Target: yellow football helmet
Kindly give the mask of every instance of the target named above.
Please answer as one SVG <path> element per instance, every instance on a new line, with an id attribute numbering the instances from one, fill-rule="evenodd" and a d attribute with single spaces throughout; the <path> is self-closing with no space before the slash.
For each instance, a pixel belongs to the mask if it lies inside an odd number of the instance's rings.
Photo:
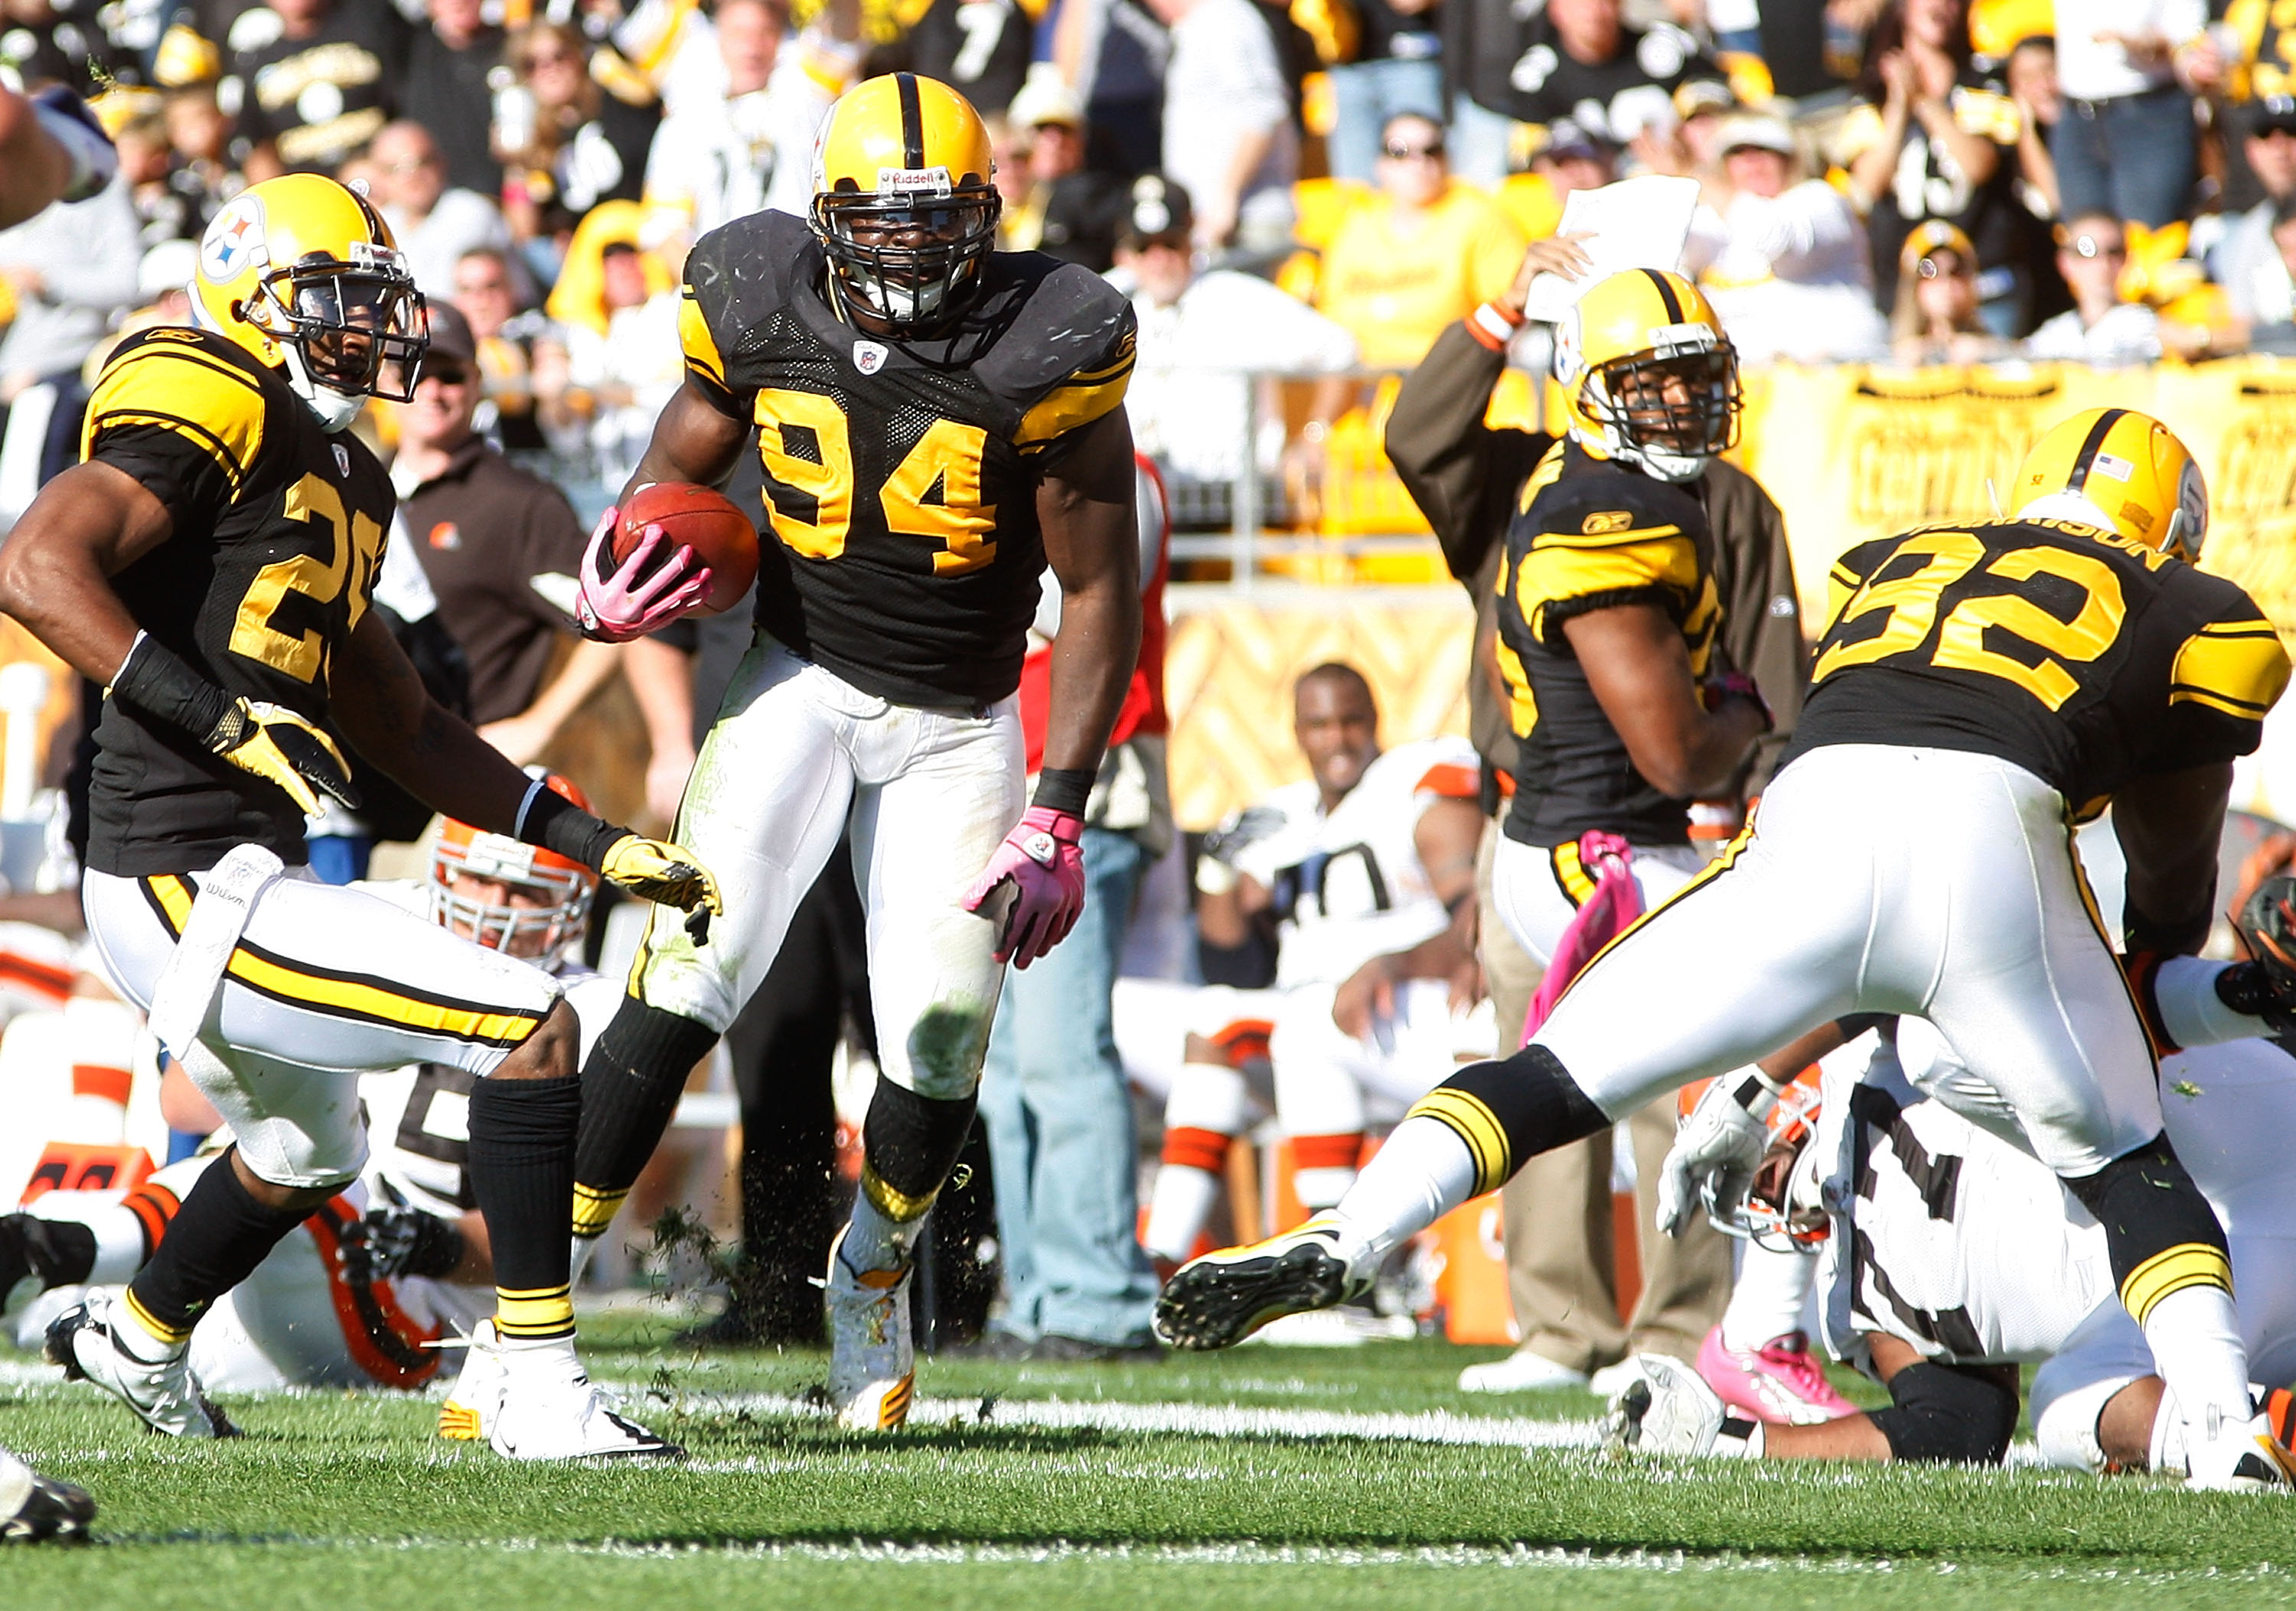
<path id="1" fill-rule="evenodd" d="M 1636 268 L 1617 272 L 1594 284 L 1556 327 L 1554 372 L 1563 389 L 1570 434 L 1588 453 L 1634 465 L 1663 481 L 1685 482 L 1702 473 L 1711 458 L 1735 443 L 1742 401 L 1735 353 L 1710 303 L 1691 282 L 1670 271 Z"/>
<path id="2" fill-rule="evenodd" d="M 2208 495 L 2202 473 L 2185 445 L 2162 423 L 2143 413 L 2116 408 L 2086 410 L 2054 425 L 2028 451 L 2017 472 L 2012 504 L 2018 517 L 2062 519 L 2100 527 L 2187 561 L 2198 560 L 2210 521 Z"/>
<path id="3" fill-rule="evenodd" d="M 428 341 L 426 307 L 388 226 L 363 195 L 329 177 L 297 174 L 267 180 L 242 192 L 217 214 L 203 235 L 192 292 L 194 322 L 238 343 L 268 366 L 285 368 L 291 385 L 331 432 L 347 427 L 368 395 L 409 401 Z"/>
<path id="4" fill-rule="evenodd" d="M 1002 201 L 994 186 L 989 136 L 980 115 L 961 94 L 934 79 L 903 71 L 866 80 L 840 96 L 823 125 L 816 144 L 812 226 L 831 263 L 833 284 L 857 308 L 904 332 L 921 332 L 956 316 L 978 291 L 994 243 Z"/>

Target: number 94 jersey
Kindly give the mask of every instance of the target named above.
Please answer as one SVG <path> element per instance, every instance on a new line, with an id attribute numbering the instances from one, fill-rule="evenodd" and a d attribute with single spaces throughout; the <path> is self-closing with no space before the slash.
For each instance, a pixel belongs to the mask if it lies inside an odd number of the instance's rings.
<path id="1" fill-rule="evenodd" d="M 728 416 L 756 425 L 773 541 L 761 546 L 757 622 L 790 648 L 865 692 L 905 705 L 981 708 L 1015 691 L 1044 558 L 1036 506 L 1036 484 L 1086 425 L 1120 407 L 1133 366 L 1135 322 L 1128 302 L 1097 275 L 1033 252 L 992 254 L 981 293 L 953 327 L 928 341 L 879 341 L 844 320 L 823 293 L 826 261 L 807 225 L 769 210 L 706 234 L 688 258 L 679 325 L 689 383 Z"/>
<path id="2" fill-rule="evenodd" d="M 349 432 L 329 436 L 277 374 L 215 333 L 163 325 L 129 337 L 106 365 L 89 399 L 82 455 L 132 475 L 165 505 L 174 520 L 170 537 L 111 579 L 138 626 L 229 694 L 283 705 L 316 722 L 325 719 L 330 657 L 365 614 L 396 500 L 385 470 Z M 209 754 L 194 736 L 107 698 L 95 729 L 88 865 L 126 877 L 204 870 L 235 843 L 260 842 L 293 865 L 306 860 L 303 818 L 284 790 Z"/>
<path id="3" fill-rule="evenodd" d="M 2088 526 L 2050 521 L 2007 521 L 1918 530 L 1853 547 L 1832 569 L 1828 622 L 1816 651 L 1812 692 L 1787 759 L 1823 744 L 1859 744 L 1940 747 L 1995 755 L 2032 771 L 2086 816 L 2135 777 L 2227 760 L 2258 747 L 2263 718 L 2286 686 L 2291 665 L 2273 628 L 2241 588 L 2140 544 Z"/>

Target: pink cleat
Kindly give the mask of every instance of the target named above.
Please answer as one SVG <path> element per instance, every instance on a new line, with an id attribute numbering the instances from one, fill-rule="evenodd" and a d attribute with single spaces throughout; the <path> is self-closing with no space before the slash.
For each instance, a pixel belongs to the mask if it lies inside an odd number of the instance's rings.
<path id="1" fill-rule="evenodd" d="M 1755 1351 L 1726 1348 L 1718 1324 L 1704 1338 L 1695 1364 L 1699 1374 L 1729 1406 L 1764 1423 L 1787 1425 L 1814 1424 L 1857 1413 L 1856 1408 L 1834 1392 L 1800 1331 L 1776 1337 Z"/>

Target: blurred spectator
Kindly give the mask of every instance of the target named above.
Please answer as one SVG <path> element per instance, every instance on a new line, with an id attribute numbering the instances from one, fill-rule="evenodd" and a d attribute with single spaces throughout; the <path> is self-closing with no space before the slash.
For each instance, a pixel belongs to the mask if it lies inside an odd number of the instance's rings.
<path id="1" fill-rule="evenodd" d="M 1966 236 L 1949 222 L 1929 219 L 1909 234 L 1902 251 L 1898 290 L 1890 324 L 1892 352 L 1896 361 L 1907 365 L 1981 362 L 2005 355 L 2008 344 L 1985 329 L 1980 319 L 1975 253 Z"/>
<path id="2" fill-rule="evenodd" d="M 0 78 L 11 87 L 30 92 L 49 82 L 62 82 L 84 99 L 94 99 L 116 84 L 137 85 L 145 81 L 138 57 L 116 45 L 94 15 L 96 7 L 81 8 L 68 3 L 60 8 L 47 0 L 0 0 Z"/>
<path id="3" fill-rule="evenodd" d="M 1874 305 L 1865 231 L 1846 199 L 1824 180 L 1803 177 L 1801 156 L 1792 129 L 1780 118 L 1742 114 L 1726 124 L 1718 136 L 1721 164 L 1693 220 L 1683 261 L 1708 293 L 1743 363 L 1784 359 L 1810 362 L 1879 358 L 1887 345 L 1887 325 Z"/>
<path id="4" fill-rule="evenodd" d="M 391 123 L 375 136 L 368 153 L 373 166 L 372 199 L 391 228 L 418 286 L 430 297 L 444 300 L 452 296 L 455 264 L 469 251 L 486 246 L 504 250 L 511 244 L 507 228 L 496 203 L 479 192 L 448 185 L 446 162 L 438 146 L 421 125 L 405 120 Z"/>
<path id="5" fill-rule="evenodd" d="M 489 144 L 492 103 L 489 76 L 502 62 L 505 33 L 485 20 L 483 0 L 427 0 L 428 26 L 415 29 L 409 43 L 396 108 L 398 116 L 422 125 L 436 142 L 444 159 L 448 185 L 491 197 L 499 194 L 503 171 Z"/>
<path id="6" fill-rule="evenodd" d="M 198 234 L 204 222 L 170 185 L 172 163 L 161 98 L 152 91 L 114 91 L 99 110 L 117 152 L 119 175 L 127 185 L 137 217 L 139 245 L 148 247 L 166 240 Z M 113 111 L 112 103 L 127 103 Z"/>
<path id="7" fill-rule="evenodd" d="M 637 200 L 661 111 L 643 82 L 609 53 L 600 53 L 610 68 L 603 81 L 588 62 L 589 46 L 581 31 L 570 25 L 540 21 L 512 35 L 504 55 L 510 80 L 498 90 L 494 104 L 493 152 L 504 168 L 503 207 L 513 237 L 521 243 L 554 242 L 602 200 Z"/>
<path id="8" fill-rule="evenodd" d="M 2252 293 L 2247 308 L 2241 314 L 2249 344 L 2256 349 L 2284 356 L 2296 356 L 2296 197 L 2284 197 L 2277 202 L 2262 204 L 2271 209 L 2268 239 L 2274 254 L 2268 271 L 2259 264 L 2251 275 Z"/>
<path id="9" fill-rule="evenodd" d="M 2043 325 L 2023 344 L 2028 358 L 2113 366 L 2152 361 L 2162 354 L 2158 318 L 2152 308 L 2121 300 L 2118 284 L 2128 254 L 2122 222 L 2109 213 L 2091 212 L 2074 215 L 2064 221 L 2056 267 L 2074 297 L 2074 308 Z"/>
<path id="10" fill-rule="evenodd" d="M 430 582 L 442 625 L 461 647 L 469 666 L 472 719 L 490 743 L 520 765 L 533 760 L 562 724 L 617 669 L 619 645 L 577 642 L 554 677 L 549 673 L 563 641 L 573 630 L 570 612 L 586 537 L 570 506 L 554 485 L 510 464 L 472 427 L 482 390 L 471 328 L 451 306 L 432 305 L 431 344 L 413 402 L 397 408 L 398 449 L 391 468 L 406 540 Z"/>
<path id="11" fill-rule="evenodd" d="M 983 116 L 990 144 L 994 183 L 1002 201 L 999 221 L 999 247 L 1004 250 L 1021 250 L 1013 244 L 1014 225 L 1021 223 L 1034 182 L 1029 168 L 1034 131 L 1014 127 L 1006 112 Z"/>
<path id="12" fill-rule="evenodd" d="M 1735 71 L 1743 63 L 1757 66 L 1774 95 L 1793 100 L 1840 91 L 1856 73 L 1856 61 L 1842 61 L 1828 46 L 1829 37 L 1849 23 L 1849 14 L 1861 7 L 1838 0 L 1704 0 L 1705 19 L 1718 50 Z M 1674 20 L 1690 27 L 1693 9 L 1677 6 Z M 1869 12 L 1879 8 L 1869 4 L 1861 8 Z"/>
<path id="13" fill-rule="evenodd" d="M 1325 143 L 1329 168 L 1333 177 L 1365 183 L 1374 181 L 1382 131 L 1390 117 L 1409 111 L 1440 123 L 1445 121 L 1439 25 L 1441 0 L 1357 0 L 1355 7 L 1361 31 L 1354 60 L 1329 68 L 1335 124 Z"/>
<path id="14" fill-rule="evenodd" d="M 72 390 L 82 362 L 104 333 L 113 315 L 134 305 L 141 256 L 135 211 L 125 180 L 118 179 L 87 201 L 57 204 L 0 234 L 0 407 L 12 406 L 29 389 L 52 380 Z M 77 438 L 77 417 L 65 422 L 69 437 Z"/>
<path id="15" fill-rule="evenodd" d="M 1062 0 L 1052 19 L 1052 62 L 1064 82 L 1078 87 L 1096 143 L 1095 163 L 1128 177 L 1154 169 L 1161 160 L 1165 73 L 1172 45 L 1168 32 L 1160 16 L 1141 0 Z"/>
<path id="16" fill-rule="evenodd" d="M 2256 103 L 2247 121 L 2249 132 L 2243 143 L 2246 164 L 2263 193 L 2263 200 L 2229 221 L 2206 259 L 2211 277 L 2224 288 L 2233 314 L 2254 325 L 2284 322 L 2290 315 L 2291 282 L 2274 238 L 2279 205 L 2296 194 L 2296 98 L 2277 95 Z"/>
<path id="17" fill-rule="evenodd" d="M 1299 151 L 1285 84 L 1270 27 L 1249 0 L 1152 0 L 1170 31 L 1171 53 L 1164 75 L 1162 170 L 1186 189 L 1194 204 L 1195 239 L 1200 246 L 1215 250 L 1230 245 L 1246 255 L 1279 252 L 1287 245 L 1294 214 L 1290 187 L 1296 176 Z"/>
<path id="18" fill-rule="evenodd" d="M 267 9 L 278 25 L 275 37 L 237 49 L 233 70 L 245 87 L 239 112 L 241 135 L 253 145 L 245 164 L 250 179 L 268 178 L 284 171 L 332 171 L 380 132 L 393 112 L 407 29 L 398 12 L 382 0 L 273 0 Z M 258 13 L 249 11 L 231 30 L 233 42 L 271 33 L 250 25 Z"/>
<path id="19" fill-rule="evenodd" d="M 1014 135 L 1027 139 L 1027 191 L 1016 208 L 1008 209 L 1002 243 L 1009 250 L 1036 250 L 1103 274 L 1112 266 L 1117 230 L 1127 209 L 1128 189 L 1121 178 L 1086 168 L 1087 136 L 1080 101 L 1057 77 L 1041 76 L 1031 80 L 1013 101 L 1008 116 Z"/>
<path id="20" fill-rule="evenodd" d="M 546 316 L 537 310 L 520 312 L 508 258 L 496 248 L 482 248 L 465 253 L 455 267 L 453 305 L 466 318 L 473 336 L 485 398 L 474 419 L 476 429 L 505 451 L 574 450 L 581 422 L 568 402 L 568 356 L 563 341 Z"/>
<path id="21" fill-rule="evenodd" d="M 1388 120 L 1378 167 L 1380 194 L 1347 215 L 1324 255 L 1316 300 L 1320 309 L 1355 335 L 1365 366 L 1386 368 L 1406 368 L 1418 361 L 1443 328 L 1506 289 L 1522 256 L 1526 240 L 1514 223 L 1484 193 L 1448 175 L 1443 128 L 1425 117 L 1406 112 Z"/>
<path id="22" fill-rule="evenodd" d="M 1530 26 L 1527 48 L 1509 72 L 1512 96 L 1506 109 L 1522 121 L 1543 125 L 1566 116 L 1589 133 L 1620 145 L 1629 144 L 1648 129 L 1664 133 L 1677 121 L 1671 94 L 1687 78 L 1723 78 L 1722 70 L 1702 54 L 1692 36 L 1670 22 L 1656 21 L 1644 30 L 1623 24 L 1621 0 L 1548 0 L 1544 16 Z"/>
<path id="23" fill-rule="evenodd" d="M 872 52 L 863 76 L 907 70 L 957 87 L 984 116 L 1007 109 L 1029 77 L 1034 39 L 1034 14 L 1042 5 L 1024 6 L 1020 0 L 929 0 L 897 41 Z M 903 14 L 914 12 L 913 1 Z"/>
<path id="24" fill-rule="evenodd" d="M 1139 324 L 1138 355 L 1126 405 L 1138 450 L 1157 460 L 1176 482 L 1233 483 L 1244 471 L 1248 370 L 1333 374 L 1355 367 L 1358 349 L 1349 332 L 1263 279 L 1228 269 L 1195 273 L 1191 243 L 1192 209 L 1184 187 L 1152 174 L 1135 181 L 1116 255 L 1137 287 L 1132 300 Z M 1283 450 L 1284 420 L 1271 395 L 1260 410 L 1259 440 L 1250 445 L 1258 470 L 1273 470 Z M 1346 397 L 1342 386 L 1318 394 L 1300 438 L 1309 447 L 1321 440 Z"/>
<path id="25" fill-rule="evenodd" d="M 1512 111 L 1515 95 L 1510 73 L 1529 47 L 1527 35 L 1540 13 L 1533 7 L 1519 13 L 1511 0 L 1451 0 L 1441 9 L 1442 64 L 1450 92 L 1448 130 L 1455 171 L 1469 182 L 1495 189 L 1506 179 L 1512 168 L 1517 125 Z"/>
<path id="26" fill-rule="evenodd" d="M 595 407 L 590 434 L 591 446 L 600 455 L 602 480 L 618 486 L 632 473 L 651 435 L 654 418 L 683 380 L 682 353 L 677 333 L 678 294 L 660 265 L 628 240 L 605 242 L 600 252 L 600 290 L 606 322 L 603 331 L 580 324 L 568 330 L 570 384 L 589 395 Z"/>
<path id="27" fill-rule="evenodd" d="M 2054 162 L 2048 145 L 2065 109 L 2057 75 L 2054 40 L 2047 36 L 2029 36 L 2013 45 L 2002 67 L 2002 81 L 2019 115 L 2017 151 L 2021 198 L 2036 218 L 2054 218 L 2061 206 Z"/>
<path id="28" fill-rule="evenodd" d="M 2067 217 L 2100 210 L 2157 228 L 2183 217 L 2195 177 L 2196 139 L 2192 98 L 2176 79 L 2175 54 L 2202 38 L 2208 19 L 2207 0 L 2058 0 L 2055 31 L 2058 79 L 2065 107 L 2051 141 L 2062 213 Z"/>
<path id="29" fill-rule="evenodd" d="M 232 152 L 233 122 L 218 107 L 213 84 L 200 84 L 172 90 L 167 95 L 163 116 L 174 166 L 169 185 L 193 201 L 199 226 L 185 232 L 193 239 L 203 234 L 205 225 L 247 182 Z"/>
<path id="30" fill-rule="evenodd" d="M 2017 116 L 2014 105 L 1972 63 L 1962 0 L 1891 0 L 1874 28 L 1857 90 L 1859 100 L 1836 136 L 1836 158 L 1849 167 L 1852 201 L 1865 210 L 1879 307 L 1894 305 L 1899 255 L 1912 226 L 1928 218 L 1955 224 L 1976 246 L 1987 325 L 2005 335 L 2022 329 L 2031 296 L 2027 234 L 2029 217 L 2015 197 Z"/>
<path id="31" fill-rule="evenodd" d="M 1529 172 L 1511 176 L 1500 185 L 1496 198 L 1529 239 L 1543 239 L 1555 232 L 1568 196 L 1575 191 L 1596 189 L 1612 182 L 1616 177 L 1616 152 L 1566 118 L 1546 126 L 1544 138 L 1530 157 Z"/>
<path id="32" fill-rule="evenodd" d="M 815 134 L 857 59 L 857 5 L 832 4 L 795 40 L 784 41 L 790 20 L 785 0 L 720 0 L 715 17 L 718 48 L 725 73 L 723 92 L 672 107 L 655 136 L 644 180 L 647 241 L 681 255 L 694 241 L 725 223 L 767 207 L 806 217 L 812 195 L 811 160 Z"/>

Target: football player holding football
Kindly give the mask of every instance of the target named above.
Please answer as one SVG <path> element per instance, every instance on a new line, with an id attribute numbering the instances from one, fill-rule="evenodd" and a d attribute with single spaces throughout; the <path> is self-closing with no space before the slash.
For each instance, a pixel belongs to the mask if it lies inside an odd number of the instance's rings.
<path id="1" fill-rule="evenodd" d="M 601 1233 L 662 1133 L 685 1079 L 759 983 L 801 899 L 847 826 L 864 901 L 882 1071 L 865 1124 L 862 1192 L 830 1262 L 831 1396 L 847 1425 L 873 1430 L 903 1424 L 911 1391 L 910 1268 L 917 1235 L 965 1136 L 1006 958 L 1023 967 L 1065 936 L 1082 904 L 1081 816 L 1135 662 L 1141 626 L 1132 446 L 1122 402 L 1135 356 L 1130 305 L 1096 275 L 1039 254 L 993 251 L 999 208 L 987 130 L 971 104 L 943 83 L 904 72 L 865 81 L 839 99 L 820 131 L 811 218 L 764 210 L 705 235 L 687 259 L 680 325 L 687 368 L 632 482 L 719 481 L 756 430 L 769 527 L 757 588 L 757 637 L 720 708 L 680 806 L 677 829 L 723 876 L 729 917 L 700 943 L 675 916 L 661 914 L 644 934 L 621 1012 L 585 1065 L 577 1235 Z M 1047 563 L 1062 592 L 1044 762 L 1033 803 L 1023 803 L 1023 745 L 1013 698 Z M 593 634 L 624 638 L 652 629 L 684 605 L 632 599 L 642 554 L 608 571 L 603 522 L 584 571 L 585 618 Z"/>
<path id="2" fill-rule="evenodd" d="M 1176 1275 L 1159 1307 L 1168 1340 L 1223 1347 L 1276 1314 L 1338 1302 L 1399 1237 L 1509 1175 L 1521 1158 L 1597 1130 L 1654 1093 L 1728 1071 L 1819 1024 L 1862 1011 L 1930 1019 L 2017 1116 L 2036 1154 L 2104 1227 L 2114 1285 L 2200 1436 L 2188 1451 L 2194 1482 L 2212 1488 L 2287 1487 L 2290 1467 L 2250 1399 L 2223 1228 L 2164 1136 L 2154 1056 L 2071 849 L 2072 824 L 2111 805 L 2129 865 L 2124 924 L 2130 951 L 2194 951 L 2207 933 L 2232 758 L 2253 751 L 2291 669 L 2275 630 L 2241 588 L 2195 569 L 2209 510 L 2200 468 L 2168 427 L 2139 413 L 2108 408 L 2074 416 L 2044 435 L 2018 470 L 2014 518 L 1920 530 L 1852 547 L 1833 567 L 1832 607 L 1801 726 L 1758 817 L 1714 865 L 1597 956 L 1520 1054 L 1462 1072 L 1415 1107 L 1334 1213 L 1254 1248 L 1211 1255 Z M 1702 1102 L 1691 1155 L 1751 1171 L 1762 1138 L 1760 1090 L 1749 1104 Z"/>
<path id="3" fill-rule="evenodd" d="M 109 689 L 97 726 L 83 907 L 102 968 L 232 1126 L 236 1144 L 190 1191 L 155 1255 L 114 1303 L 99 1297 L 56 1322 L 49 1352 L 166 1433 L 206 1437 L 222 1431 L 185 1360 L 199 1316 L 357 1173 L 367 1153 L 356 1084 L 358 1071 L 439 1062 L 470 1073 L 471 1184 L 492 1232 L 505 1393 L 493 1446 L 521 1459 L 673 1452 L 590 1387 L 576 1354 L 565 1237 L 579 1101 L 575 1017 L 547 975 L 357 891 L 318 884 L 306 869 L 304 820 L 324 795 L 357 804 L 330 723 L 413 793 L 447 814 L 578 860 L 632 893 L 687 908 L 718 904 L 709 878 L 685 851 L 606 824 L 521 772 L 432 701 L 369 600 L 395 499 L 385 469 L 347 428 L 370 396 L 406 397 L 428 341 L 422 301 L 385 224 L 364 197 L 326 177 L 292 175 L 250 187 L 219 213 L 203 237 L 193 293 L 197 327 L 156 326 L 120 345 L 88 403 L 82 463 L 45 486 L 0 555 L 0 604 L 83 675 Z"/>

